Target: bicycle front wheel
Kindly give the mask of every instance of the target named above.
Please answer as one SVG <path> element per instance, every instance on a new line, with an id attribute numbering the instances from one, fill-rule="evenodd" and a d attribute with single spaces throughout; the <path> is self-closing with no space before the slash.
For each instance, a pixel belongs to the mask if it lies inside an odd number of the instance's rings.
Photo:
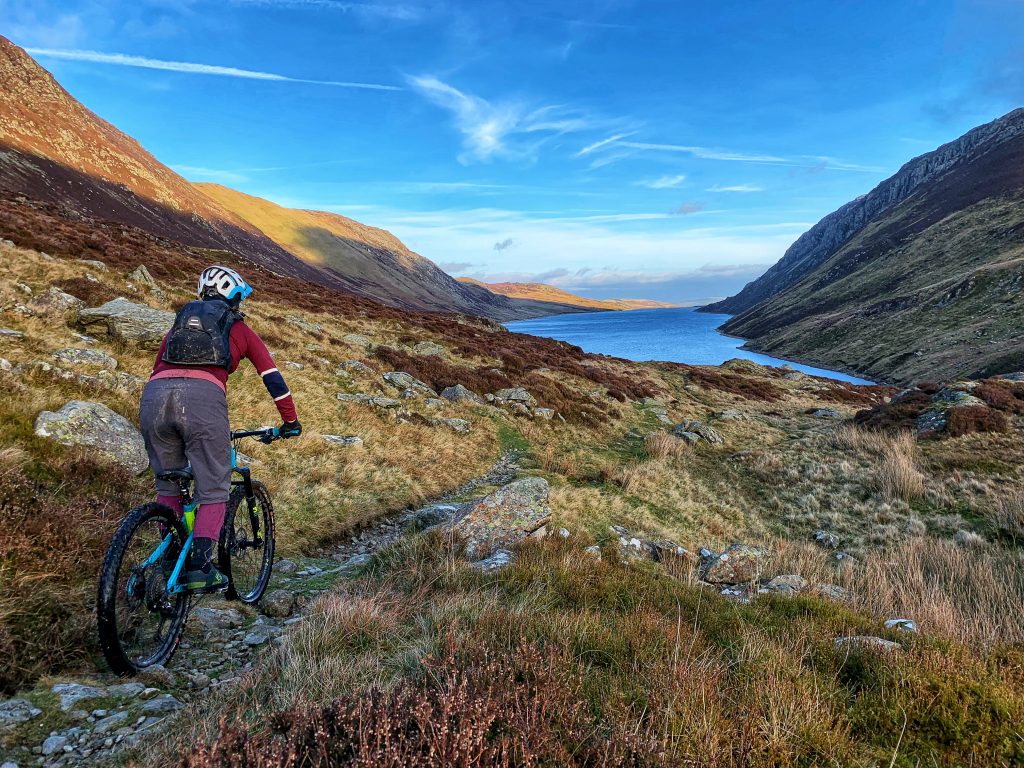
<path id="1" fill-rule="evenodd" d="M 115 534 L 104 559 L 98 587 L 97 604 L 97 623 L 101 649 L 112 671 L 120 675 L 129 675 L 151 666 L 165 663 L 173 654 L 181 638 L 190 602 L 189 594 L 168 594 L 167 581 L 187 537 L 184 527 L 171 510 L 161 505 L 150 503 L 132 510 L 124 519 Z M 166 539 L 169 543 L 162 556 L 152 557 Z"/>
<path id="2" fill-rule="evenodd" d="M 236 599 L 248 604 L 255 604 L 261 599 L 270 580 L 275 551 L 273 505 L 268 491 L 262 483 L 253 480 L 254 501 L 251 509 L 243 487 L 236 487 L 231 494 L 219 545 L 219 560 L 220 570 L 231 578 L 226 597 Z"/>

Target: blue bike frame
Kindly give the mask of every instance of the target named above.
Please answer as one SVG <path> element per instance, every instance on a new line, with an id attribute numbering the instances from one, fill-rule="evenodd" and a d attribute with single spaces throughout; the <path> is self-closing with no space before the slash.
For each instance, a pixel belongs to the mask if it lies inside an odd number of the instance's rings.
<path id="1" fill-rule="evenodd" d="M 184 568 L 193 542 L 196 511 L 198 504 L 190 499 L 183 503 L 183 519 L 188 535 L 167 582 L 167 590 L 169 594 L 178 594 L 188 591 L 186 585 L 178 581 Z M 232 472 L 241 475 L 241 480 L 233 480 L 232 484 L 245 485 L 247 499 L 253 500 L 251 480 L 249 467 L 238 464 L 236 447 L 231 447 L 231 462 Z M 156 564 L 173 542 L 174 534 L 169 532 L 142 565 L 143 570 Z M 268 431 L 274 440 L 280 436 L 280 429 L 275 428 Z M 134 573 L 127 584 L 130 590 L 136 577 Z"/>

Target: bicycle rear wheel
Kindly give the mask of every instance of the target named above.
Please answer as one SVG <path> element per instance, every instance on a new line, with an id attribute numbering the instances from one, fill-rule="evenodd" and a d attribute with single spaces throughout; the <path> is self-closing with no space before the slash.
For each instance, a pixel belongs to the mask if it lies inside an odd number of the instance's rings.
<path id="1" fill-rule="evenodd" d="M 97 622 L 101 649 L 111 669 L 119 675 L 130 675 L 150 666 L 165 663 L 173 654 L 181 638 L 190 602 L 189 594 L 168 595 L 166 588 L 168 577 L 187 537 L 184 527 L 171 510 L 161 505 L 150 503 L 130 511 L 114 535 L 103 562 L 97 594 Z M 169 533 L 172 540 L 165 556 L 150 564 L 146 562 Z"/>
<path id="2" fill-rule="evenodd" d="M 226 597 L 239 600 L 247 604 L 255 604 L 261 599 L 270 580 L 275 548 L 273 506 L 268 490 L 262 483 L 253 480 L 254 505 L 251 511 L 243 487 L 236 487 L 231 494 L 219 545 L 219 568 L 231 579 Z"/>

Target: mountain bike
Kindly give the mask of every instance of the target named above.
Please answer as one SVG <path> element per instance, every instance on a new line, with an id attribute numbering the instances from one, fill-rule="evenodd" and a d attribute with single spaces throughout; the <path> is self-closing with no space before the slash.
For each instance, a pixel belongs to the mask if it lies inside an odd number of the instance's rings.
<path id="1" fill-rule="evenodd" d="M 180 520 L 171 508 L 151 502 L 131 510 L 119 525 L 105 556 L 98 585 L 97 618 L 100 645 L 111 670 L 120 675 L 132 675 L 148 667 L 165 663 L 172 657 L 180 641 L 195 593 L 186 589 L 182 576 L 192 543 L 197 504 L 192 498 L 193 476 L 191 467 L 162 472 L 157 477 L 179 484 L 184 512 Z M 242 438 L 253 437 L 268 445 L 281 437 L 279 428 L 231 432 L 232 489 L 218 544 L 218 567 L 229 579 L 225 597 L 253 605 L 260 600 L 270 580 L 275 552 L 273 503 L 265 486 L 251 477 L 250 467 L 238 464 L 238 448 Z"/>

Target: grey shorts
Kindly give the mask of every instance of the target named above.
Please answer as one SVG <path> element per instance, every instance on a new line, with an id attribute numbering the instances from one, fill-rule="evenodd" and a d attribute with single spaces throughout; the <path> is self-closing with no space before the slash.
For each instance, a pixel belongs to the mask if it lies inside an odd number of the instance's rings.
<path id="1" fill-rule="evenodd" d="M 170 378 L 149 381 L 144 388 L 140 405 L 140 424 L 146 447 L 154 473 L 191 466 L 195 477 L 194 501 L 204 504 L 228 501 L 231 486 L 230 431 L 226 393 L 214 383 L 200 379 Z M 176 495 L 179 489 L 176 483 L 156 480 L 158 494 Z"/>

